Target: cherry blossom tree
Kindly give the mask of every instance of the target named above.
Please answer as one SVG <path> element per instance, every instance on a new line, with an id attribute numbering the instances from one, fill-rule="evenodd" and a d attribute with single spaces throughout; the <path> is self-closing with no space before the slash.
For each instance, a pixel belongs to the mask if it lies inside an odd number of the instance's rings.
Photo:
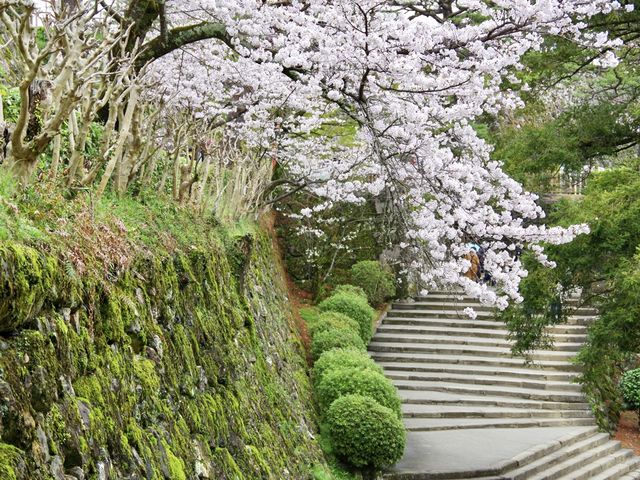
<path id="1" fill-rule="evenodd" d="M 509 299 L 519 301 L 518 282 L 526 274 L 515 252 L 528 247 L 545 263 L 542 243 L 564 243 L 588 229 L 584 226 L 548 229 L 536 222 L 545 215 L 533 196 L 502 172 L 500 164 L 472 126 L 484 113 L 495 114 L 520 106 L 518 95 L 504 85 L 515 82 L 523 53 L 540 48 L 545 34 L 566 35 L 586 44 L 615 48 L 617 43 L 600 34 L 583 33 L 583 19 L 622 6 L 609 1 L 533 2 L 520 0 L 482 1 L 228 2 L 222 6 L 204 0 L 199 2 L 168 2 L 167 19 L 179 29 L 195 24 L 224 26 L 214 38 L 175 50 L 152 64 L 150 75 L 165 79 L 177 108 L 197 109 L 202 115 L 223 119 L 230 130 L 253 146 L 265 148 L 278 141 L 278 159 L 294 185 L 304 184 L 331 203 L 345 201 L 360 202 L 364 195 L 385 196 L 389 216 L 396 224 L 404 261 L 418 283 L 428 288 L 442 283 L 462 285 L 468 293 L 503 308 Z M 485 266 L 499 284 L 497 293 L 464 277 L 469 242 L 479 243 L 486 249 Z M 358 127 L 347 145 L 322 132 L 327 120 Z"/>
<path id="2" fill-rule="evenodd" d="M 522 105 L 511 85 L 516 84 L 523 54 L 540 48 L 546 34 L 561 35 L 582 43 L 608 49 L 607 62 L 615 64 L 613 52 L 621 41 L 609 39 L 605 32 L 587 33 L 584 22 L 594 15 L 624 7 L 619 2 L 607 0 L 243 0 L 83 1 L 78 2 L 99 6 L 114 31 L 129 32 L 121 56 L 137 51 L 135 63 L 139 73 L 141 103 L 160 106 L 166 123 L 182 114 L 208 129 L 260 153 L 246 157 L 271 163 L 275 154 L 281 174 L 259 195 L 266 203 L 303 187 L 326 199 L 326 207 L 339 202 L 361 202 L 365 196 L 382 197 L 401 250 L 401 258 L 416 285 L 426 289 L 441 285 L 458 285 L 484 302 L 504 308 L 510 300 L 519 301 L 518 283 L 526 274 L 516 252 L 523 248 L 531 249 L 544 264 L 543 243 L 562 244 L 587 231 L 586 226 L 547 229 L 538 221 L 545 215 L 534 197 L 503 172 L 499 160 L 491 158 L 491 149 L 478 135 L 473 124 L 485 114 L 496 115 Z M 466 278 L 468 243 L 478 243 L 486 250 L 485 266 L 498 284 L 495 291 Z M 190 169 L 174 168 L 174 184 L 181 185 L 206 169 L 192 160 Z"/>

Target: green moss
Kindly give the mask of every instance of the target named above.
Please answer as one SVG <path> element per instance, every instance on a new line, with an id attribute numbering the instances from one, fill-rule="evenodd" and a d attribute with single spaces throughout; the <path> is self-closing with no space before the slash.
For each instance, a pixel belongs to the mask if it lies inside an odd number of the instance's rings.
<path id="1" fill-rule="evenodd" d="M 25 453 L 11 445 L 8 445 L 4 443 L 0 443 L 0 477 L 4 480 L 17 480 L 16 469 L 21 460 Z"/>
<path id="2" fill-rule="evenodd" d="M 185 465 L 183 460 L 174 455 L 171 449 L 166 441 L 162 442 L 166 454 L 168 470 L 169 472 L 169 479 L 174 480 L 186 480 L 187 476 L 185 472 Z"/>
<path id="3" fill-rule="evenodd" d="M 84 273 L 51 266 L 66 265 L 56 253 L 57 244 L 35 248 L 0 243 L 0 264 L 7 259 L 9 271 L 17 268 L 27 276 L 25 265 L 37 264 L 32 277 L 18 289 L 13 289 L 9 300 L 24 309 L 45 284 L 51 288 L 38 297 L 37 316 L 29 310 L 13 335 L 5 338 L 8 348 L 0 350 L 0 378 L 7 383 L 14 401 L 5 417 L 17 428 L 3 431 L 3 441 L 27 449 L 37 440 L 36 425 L 43 426 L 51 450 L 62 457 L 65 465 L 82 465 L 86 472 L 96 472 L 98 461 L 108 460 L 114 479 L 133 475 L 157 480 L 191 478 L 198 462 L 210 469 L 210 478 L 285 480 L 308 478 L 310 464 L 323 464 L 322 455 L 311 434 L 315 421 L 308 375 L 299 339 L 294 334 L 286 293 L 273 258 L 271 239 L 246 225 L 230 233 L 181 209 L 141 205 L 127 199 L 110 211 L 97 204 L 95 215 L 97 221 L 111 222 L 113 212 L 123 213 L 124 234 L 132 246 L 130 262 L 96 271 L 100 259 L 92 258 Z M 40 477 L 23 473 L 49 471 L 45 459 L 30 453 L 25 456 L 28 469 L 16 469 L 16 480 Z M 23 260 L 5 253 L 26 249 Z M 76 252 L 79 246 L 57 250 Z M 10 477 L 0 469 L 0 478 Z"/>
<path id="4" fill-rule="evenodd" d="M 53 449 L 53 453 L 57 453 L 57 445 L 61 445 L 70 440 L 70 436 L 65 421 L 58 405 L 54 404 L 48 413 L 45 420 L 46 424 L 46 428 L 52 441 L 49 447 Z"/>
<path id="5" fill-rule="evenodd" d="M 9 332 L 33 322 L 47 302 L 51 301 L 56 295 L 57 263 L 55 259 L 43 255 L 35 249 L 12 242 L 0 243 L 0 332 Z"/>
<path id="6" fill-rule="evenodd" d="M 136 379 L 140 382 L 145 394 L 152 394 L 160 388 L 160 381 L 155 370 L 155 364 L 150 360 L 142 358 L 135 358 L 133 362 L 133 369 Z"/>

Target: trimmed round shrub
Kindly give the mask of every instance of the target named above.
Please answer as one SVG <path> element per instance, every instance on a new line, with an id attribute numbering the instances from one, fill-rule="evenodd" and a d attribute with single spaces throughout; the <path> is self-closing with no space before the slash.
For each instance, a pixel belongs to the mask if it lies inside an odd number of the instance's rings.
<path id="1" fill-rule="evenodd" d="M 346 315 L 336 312 L 323 312 L 313 324 L 308 327 L 309 332 L 312 337 L 317 334 L 330 329 L 335 329 L 339 330 L 344 329 L 349 329 L 359 334 L 359 324 L 354 320 Z"/>
<path id="2" fill-rule="evenodd" d="M 327 429 L 330 442 L 336 455 L 348 463 L 359 468 L 368 467 L 376 470 L 380 470 L 397 462 L 403 455 L 406 439 L 404 426 L 393 411 L 379 404 L 371 398 L 358 395 L 348 395 L 339 398 L 333 402 L 327 413 Z"/>
<path id="3" fill-rule="evenodd" d="M 365 352 L 366 348 L 364 343 L 357 332 L 347 329 L 330 329 L 319 333 L 312 337 L 311 350 L 314 361 L 318 359 L 325 352 L 335 348 L 346 348 L 351 347 Z"/>
<path id="4" fill-rule="evenodd" d="M 620 385 L 624 401 L 629 409 L 640 410 L 640 368 L 627 371 L 623 374 Z"/>
<path id="5" fill-rule="evenodd" d="M 334 290 L 332 294 L 341 293 L 348 293 L 355 294 L 362 297 L 366 299 L 367 295 L 365 291 L 360 287 L 353 285 L 347 284 L 338 285 Z"/>
<path id="6" fill-rule="evenodd" d="M 343 368 L 327 372 L 317 386 L 316 393 L 321 412 L 326 412 L 336 399 L 346 395 L 357 394 L 375 399 L 379 404 L 388 408 L 401 418 L 401 402 L 395 387 L 382 373 L 367 369 L 347 368 Z"/>
<path id="7" fill-rule="evenodd" d="M 318 306 L 322 312 L 331 311 L 341 313 L 346 315 L 358 322 L 360 335 L 362 339 L 367 345 L 370 340 L 372 335 L 372 326 L 374 311 L 368 304 L 367 300 L 356 294 L 343 292 L 335 294 L 321 302 Z"/>
<path id="8" fill-rule="evenodd" d="M 393 274 L 378 261 L 360 261 L 353 265 L 351 269 L 351 279 L 353 284 L 363 289 L 370 304 L 374 306 L 380 305 L 387 299 L 393 297 L 396 293 L 395 283 Z"/>
<path id="9" fill-rule="evenodd" d="M 350 348 L 344 348 L 342 349 L 334 349 L 323 353 L 315 363 L 313 368 L 314 378 L 316 385 L 320 383 L 325 374 L 340 369 L 370 370 L 383 374 L 382 368 L 374 362 L 372 358 L 365 352 Z"/>

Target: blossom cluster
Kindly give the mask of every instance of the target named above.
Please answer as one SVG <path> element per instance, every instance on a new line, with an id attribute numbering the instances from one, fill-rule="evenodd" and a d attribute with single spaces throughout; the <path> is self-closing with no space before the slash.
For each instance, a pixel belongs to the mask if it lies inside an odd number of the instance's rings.
<path id="1" fill-rule="evenodd" d="M 594 15 L 623 7 L 609 0 L 384 0 L 294 0 L 288 1 L 238 0 L 166 0 L 171 26 L 206 23 L 223 25 L 228 39 L 206 40 L 183 47 L 155 61 L 148 70 L 149 97 L 161 97 L 170 110 L 187 110 L 201 118 L 222 120 L 228 132 L 257 148 L 277 148 L 277 160 L 292 177 L 301 179 L 330 206 L 335 202 L 358 202 L 371 195 L 386 199 L 403 236 L 400 242 L 407 267 L 415 281 L 426 288 L 455 284 L 484 302 L 504 309 L 509 301 L 519 301 L 518 283 L 526 274 L 516 252 L 527 247 L 543 262 L 549 264 L 542 249 L 545 243 L 562 244 L 589 230 L 584 225 L 548 228 L 539 223 L 544 214 L 535 197 L 503 172 L 499 159 L 492 159 L 491 149 L 473 127 L 481 116 L 516 109 L 522 104 L 516 91 L 507 87 L 517 83 L 524 53 L 542 48 L 545 35 L 560 35 L 599 49 L 618 46 L 603 33 L 585 33 L 586 21 Z M 466 279 L 468 244 L 474 242 L 485 248 L 485 267 L 499 286 L 495 290 Z M 614 55 L 602 60 L 614 65 Z"/>

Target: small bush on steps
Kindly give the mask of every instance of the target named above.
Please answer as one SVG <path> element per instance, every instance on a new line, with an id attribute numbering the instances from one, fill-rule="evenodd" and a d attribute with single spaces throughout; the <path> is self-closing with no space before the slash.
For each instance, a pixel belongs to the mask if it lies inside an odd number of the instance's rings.
<path id="1" fill-rule="evenodd" d="M 363 298 L 367 299 L 367 295 L 365 291 L 360 287 L 354 285 L 348 284 L 337 285 L 332 294 L 343 293 L 355 294 Z"/>
<path id="2" fill-rule="evenodd" d="M 396 294 L 395 284 L 393 274 L 378 261 L 373 261 L 368 260 L 361 261 L 353 265 L 351 269 L 351 278 L 352 284 L 362 288 L 365 293 L 370 304 L 377 307 Z"/>
<path id="3" fill-rule="evenodd" d="M 319 359 L 315 362 L 313 370 L 315 384 L 319 385 L 325 375 L 336 370 L 345 368 L 357 370 L 371 370 L 383 374 L 382 368 L 374 362 L 374 361 L 367 353 L 351 348 L 341 348 L 328 351 L 322 354 Z"/>
<path id="4" fill-rule="evenodd" d="M 640 412 L 640 368 L 637 369 L 629 370 L 624 373 L 621 380 L 620 385 L 624 402 L 627 408 Z"/>
<path id="5" fill-rule="evenodd" d="M 341 459 L 354 466 L 362 469 L 368 478 L 373 478 L 375 472 L 395 463 L 402 457 L 406 441 L 404 426 L 392 410 L 381 405 L 371 398 L 359 395 L 346 395 L 334 401 L 328 411 L 326 417 L 328 433 L 335 452 Z"/>
<path id="6" fill-rule="evenodd" d="M 393 384 L 381 373 L 366 369 L 348 368 L 342 368 L 326 373 L 317 385 L 316 394 L 322 412 L 326 412 L 335 400 L 346 395 L 355 394 L 369 397 L 393 411 L 401 419 L 401 401 Z"/>
<path id="7" fill-rule="evenodd" d="M 341 313 L 346 315 L 358 322 L 360 329 L 360 335 L 363 342 L 367 345 L 372 336 L 372 324 L 375 311 L 370 307 L 365 299 L 356 294 L 344 292 L 335 294 L 321 302 L 318 306 L 322 312 L 332 311 Z"/>
<path id="8" fill-rule="evenodd" d="M 312 337 L 319 333 L 323 332 L 330 329 L 348 329 L 358 334 L 360 330 L 359 324 L 351 318 L 343 314 L 336 312 L 323 312 L 313 324 L 308 327 L 309 332 Z"/>
<path id="9" fill-rule="evenodd" d="M 312 344 L 311 348 L 314 361 L 320 358 L 321 355 L 325 352 L 335 348 L 345 348 L 352 347 L 364 352 L 367 348 L 358 333 L 350 330 L 333 328 L 316 334 L 312 339 Z"/>

